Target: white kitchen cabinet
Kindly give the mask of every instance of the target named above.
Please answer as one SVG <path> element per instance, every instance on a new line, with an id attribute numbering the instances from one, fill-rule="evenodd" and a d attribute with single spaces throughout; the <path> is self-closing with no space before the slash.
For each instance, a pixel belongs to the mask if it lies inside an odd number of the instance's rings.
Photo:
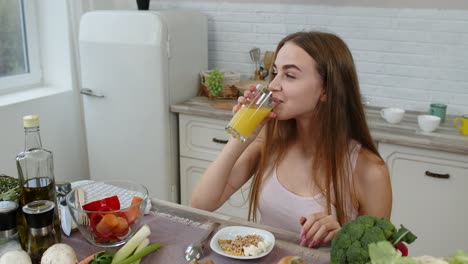
<path id="1" fill-rule="evenodd" d="M 206 169 L 216 157 L 227 142 L 229 137 L 224 128 L 229 121 L 224 120 L 214 119 L 184 114 L 179 114 L 179 139 L 180 161 L 180 181 L 181 203 L 184 205 L 190 205 L 190 198 L 194 188 L 197 183 Z M 238 217 L 246 219 L 248 212 L 248 198 L 250 182 L 247 182 L 242 188 L 232 195 L 228 201 L 220 208 L 216 212 Z"/>
<path id="2" fill-rule="evenodd" d="M 390 172 L 393 192 L 392 222 L 398 227 L 403 224 L 415 233 L 419 238 L 409 246 L 410 255 L 415 256 L 427 254 L 438 256 L 454 255 L 456 249 L 468 250 L 468 229 L 466 225 L 468 217 L 468 155 L 457 154 L 446 152 L 414 148 L 391 144 L 379 143 L 379 151 L 386 162 Z"/>

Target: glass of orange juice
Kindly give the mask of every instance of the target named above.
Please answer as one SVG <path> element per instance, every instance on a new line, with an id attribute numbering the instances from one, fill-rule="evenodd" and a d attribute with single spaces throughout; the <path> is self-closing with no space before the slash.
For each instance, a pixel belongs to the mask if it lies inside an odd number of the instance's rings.
<path id="1" fill-rule="evenodd" d="M 236 113 L 229 123 L 226 128 L 227 132 L 236 138 L 243 142 L 249 137 L 259 124 L 260 122 L 264 120 L 272 109 L 271 100 L 271 92 L 263 85 L 257 84 L 255 92 L 253 98 L 250 99 L 248 103 L 243 105 Z"/>

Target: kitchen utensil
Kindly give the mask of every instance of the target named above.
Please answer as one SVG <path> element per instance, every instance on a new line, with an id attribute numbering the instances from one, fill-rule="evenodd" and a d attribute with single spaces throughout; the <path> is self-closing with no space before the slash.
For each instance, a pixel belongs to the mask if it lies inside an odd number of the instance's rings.
<path id="1" fill-rule="evenodd" d="M 264 58 L 264 65 L 265 69 L 269 72 L 270 69 L 273 62 L 274 54 L 274 52 L 272 51 L 265 51 Z"/>
<path id="2" fill-rule="evenodd" d="M 67 196 L 67 206 L 69 207 L 73 220 L 77 223 L 79 232 L 92 245 L 104 247 L 115 247 L 123 244 L 131 238 L 139 228 L 147 205 L 148 196 L 148 192 L 145 186 L 134 182 L 126 181 L 112 181 L 95 181 L 72 190 Z M 75 194 L 81 190 L 85 195 Z M 82 201 L 75 201 L 76 197 Z"/>
<path id="3" fill-rule="evenodd" d="M 80 208 L 80 210 L 85 203 L 86 198 L 85 197 L 85 193 L 83 189 L 79 188 L 77 188 L 74 193 L 75 205 L 76 208 Z M 86 215 L 82 214 L 84 215 L 80 215 L 76 224 L 78 225 L 80 224 L 87 225 L 91 224 L 89 223 L 89 219 Z"/>
<path id="4" fill-rule="evenodd" d="M 58 206 L 59 212 L 62 231 L 63 231 L 65 235 L 69 236 L 71 234 L 72 226 L 72 222 L 70 212 L 67 207 L 66 202 L 66 196 L 71 190 L 71 184 L 67 182 L 68 183 L 58 184 L 57 187 L 57 194 L 59 201 Z"/>
<path id="5" fill-rule="evenodd" d="M 204 252 L 204 247 L 205 247 L 204 243 L 210 236 L 213 232 L 219 225 L 219 223 L 213 223 L 208 232 L 198 241 L 194 243 L 192 243 L 186 248 L 185 253 L 185 258 L 188 262 L 199 259 L 203 256 Z"/>
<path id="6" fill-rule="evenodd" d="M 250 56 L 255 65 L 255 75 L 257 75 L 259 68 L 260 57 L 261 55 L 260 49 L 255 47 L 249 51 Z"/>
<path id="7" fill-rule="evenodd" d="M 259 68 L 258 73 L 259 76 L 258 79 L 263 80 L 265 80 L 269 73 L 271 65 L 272 65 L 274 52 L 270 51 L 265 51 L 263 62 L 264 65 Z M 257 80 L 257 73 L 255 79 Z"/>

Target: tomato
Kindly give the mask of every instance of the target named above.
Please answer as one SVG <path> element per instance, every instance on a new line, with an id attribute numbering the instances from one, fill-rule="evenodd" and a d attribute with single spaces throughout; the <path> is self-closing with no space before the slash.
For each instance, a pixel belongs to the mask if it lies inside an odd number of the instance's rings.
<path id="1" fill-rule="evenodd" d="M 120 202 L 117 195 L 112 196 L 108 197 L 102 199 L 90 202 L 82 206 L 83 209 L 87 211 L 106 211 L 119 210 L 120 208 Z"/>

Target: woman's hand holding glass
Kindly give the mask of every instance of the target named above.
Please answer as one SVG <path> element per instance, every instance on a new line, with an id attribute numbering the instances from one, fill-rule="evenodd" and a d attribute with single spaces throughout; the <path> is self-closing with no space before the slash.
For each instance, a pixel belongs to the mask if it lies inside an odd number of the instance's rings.
<path id="1" fill-rule="evenodd" d="M 335 216 L 326 214 L 327 213 L 322 212 L 312 214 L 307 217 L 301 217 L 299 221 L 302 226 L 302 229 L 299 236 L 301 240 L 301 246 L 305 246 L 311 248 L 316 247 L 330 243 L 336 234 L 341 228 L 341 227 Z"/>
<path id="2" fill-rule="evenodd" d="M 234 116 L 226 128 L 227 131 L 236 138 L 243 142 L 250 138 L 254 139 L 268 119 L 276 118 L 276 114 L 271 111 L 275 104 L 271 100 L 271 92 L 266 87 L 259 85 L 256 86 L 251 86 L 245 91 L 243 96 L 239 96 L 237 104 L 233 108 Z"/>

